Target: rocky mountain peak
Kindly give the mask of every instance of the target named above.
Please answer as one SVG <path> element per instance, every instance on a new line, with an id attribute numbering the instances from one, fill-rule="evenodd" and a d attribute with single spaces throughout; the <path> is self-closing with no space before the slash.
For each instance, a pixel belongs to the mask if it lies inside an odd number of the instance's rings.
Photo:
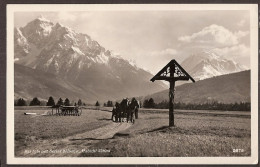
<path id="1" fill-rule="evenodd" d="M 197 80 L 202 80 L 208 78 L 210 78 L 216 76 L 221 75 L 247 70 L 247 68 L 233 60 L 230 60 L 226 59 L 212 51 L 208 51 L 204 50 L 203 51 L 193 54 L 189 57 L 184 60 L 181 65 L 185 68 L 188 73 L 190 73 L 193 78 Z"/>
<path id="2" fill-rule="evenodd" d="M 38 20 L 44 22 L 51 22 L 51 21 L 47 19 L 42 15 L 41 15 L 34 20 Z"/>

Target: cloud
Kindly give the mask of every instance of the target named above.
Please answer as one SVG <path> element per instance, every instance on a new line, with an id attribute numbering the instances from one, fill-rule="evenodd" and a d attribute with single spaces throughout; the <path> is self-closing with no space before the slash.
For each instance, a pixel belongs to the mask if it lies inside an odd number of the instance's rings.
<path id="1" fill-rule="evenodd" d="M 230 58 L 247 57 L 249 57 L 250 53 L 250 48 L 248 47 L 243 44 L 238 44 L 240 45 L 236 45 L 231 47 L 217 48 L 213 49 L 213 51 L 214 51 L 220 55 L 226 57 L 228 56 Z"/>
<path id="2" fill-rule="evenodd" d="M 249 33 L 249 31 L 239 31 L 234 34 L 236 35 L 238 39 L 240 39 L 248 35 Z"/>
<path id="3" fill-rule="evenodd" d="M 58 15 L 58 19 L 64 21 L 75 21 L 77 17 L 71 13 L 69 12 L 59 12 Z"/>
<path id="4" fill-rule="evenodd" d="M 250 47 L 247 46 L 243 44 L 239 44 L 231 47 L 217 48 L 216 48 L 212 50 L 221 56 L 228 59 L 234 60 L 236 62 L 246 66 L 248 68 L 250 68 Z"/>
<path id="5" fill-rule="evenodd" d="M 169 56 L 176 55 L 177 54 L 177 50 L 169 48 L 167 48 L 167 49 L 159 51 L 155 51 L 151 53 L 151 56 L 155 57 L 160 56 L 160 57 L 165 56 Z"/>
<path id="6" fill-rule="evenodd" d="M 241 27 L 245 25 L 246 21 L 247 20 L 243 19 L 241 20 L 236 24 Z"/>
<path id="7" fill-rule="evenodd" d="M 153 74 L 155 74 L 171 60 L 176 58 L 178 56 L 179 52 L 176 50 L 172 48 L 166 48 L 168 49 L 159 50 L 151 52 L 139 52 L 136 57 L 135 60 L 137 65 L 142 68 L 145 69 L 149 69 L 149 71 Z"/>
<path id="8" fill-rule="evenodd" d="M 192 34 L 193 35 L 182 36 L 178 38 L 178 40 L 184 43 L 189 44 L 205 46 L 218 47 L 224 47 L 236 45 L 239 43 L 239 40 L 249 34 L 249 32 L 240 31 L 236 32 L 232 32 L 224 27 L 217 25 L 213 24 L 209 26 L 204 28 L 200 31 Z"/>

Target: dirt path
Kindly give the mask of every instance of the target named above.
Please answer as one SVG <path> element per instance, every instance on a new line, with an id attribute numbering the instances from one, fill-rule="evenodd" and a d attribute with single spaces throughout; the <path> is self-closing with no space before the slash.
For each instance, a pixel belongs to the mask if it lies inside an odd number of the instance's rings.
<path id="1" fill-rule="evenodd" d="M 41 140 L 30 143 L 26 149 L 21 151 L 17 153 L 17 156 L 28 157 L 73 157 L 77 156 L 83 152 L 86 151 L 94 151 L 92 150 L 88 150 L 89 147 L 94 144 L 100 142 L 100 140 L 102 140 L 111 139 L 116 133 L 127 129 L 132 126 L 132 123 L 127 123 L 125 122 L 121 123 L 117 123 L 111 122 L 111 123 L 105 126 L 89 131 L 71 136 L 69 136 L 63 139 L 47 140 Z M 99 149 L 105 149 L 103 148 L 96 148 Z"/>
<path id="2" fill-rule="evenodd" d="M 117 132 L 125 130 L 129 128 L 132 124 L 130 123 L 114 123 L 114 122 L 106 126 L 90 131 L 80 134 L 79 134 L 69 137 L 63 140 L 85 140 L 89 139 L 96 140 L 108 139 L 113 137 Z"/>

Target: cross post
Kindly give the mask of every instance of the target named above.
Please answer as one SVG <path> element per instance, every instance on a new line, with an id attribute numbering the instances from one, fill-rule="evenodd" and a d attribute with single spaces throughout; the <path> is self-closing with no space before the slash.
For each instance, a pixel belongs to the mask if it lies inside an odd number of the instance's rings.
<path id="1" fill-rule="evenodd" d="M 175 126 L 174 119 L 174 105 L 175 87 L 175 82 L 179 80 L 189 80 L 189 79 L 194 82 L 195 82 L 195 80 L 173 59 L 161 70 L 150 80 L 153 82 L 156 80 L 163 80 L 168 81 L 170 85 L 169 92 L 169 126 Z"/>

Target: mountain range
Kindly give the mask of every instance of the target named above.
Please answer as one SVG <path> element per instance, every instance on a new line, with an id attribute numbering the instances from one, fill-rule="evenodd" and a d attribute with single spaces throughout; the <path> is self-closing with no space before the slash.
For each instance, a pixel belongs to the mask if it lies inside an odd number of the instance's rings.
<path id="1" fill-rule="evenodd" d="M 166 88 L 165 84 L 161 82 L 154 84 L 148 81 L 153 75 L 119 56 L 113 54 L 108 50 L 103 47 L 96 41 L 86 34 L 78 33 L 70 28 L 58 23 L 55 24 L 42 17 L 40 17 L 30 22 L 26 26 L 14 29 L 14 45 L 15 75 L 15 93 L 16 97 L 22 97 L 28 99 L 37 96 L 42 99 L 46 99 L 50 96 L 57 98 L 61 97 L 78 98 L 91 102 L 98 100 L 102 101 L 119 99 L 124 97 L 128 97 L 144 95 L 153 92 L 157 92 Z"/>
<path id="2" fill-rule="evenodd" d="M 212 101 L 226 103 L 226 104 L 231 103 L 250 102 L 250 70 L 229 74 L 214 77 L 198 81 L 194 83 L 187 83 L 176 87 L 175 96 L 175 102 L 191 103 L 202 104 L 208 102 L 214 102 Z M 165 90 L 160 92 L 158 92 L 142 98 L 145 99 L 153 98 L 156 103 L 158 103 L 164 100 L 169 100 L 169 90 Z"/>
<path id="3" fill-rule="evenodd" d="M 111 51 L 105 48 L 86 34 L 76 32 L 72 29 L 59 23 L 55 24 L 43 17 L 39 17 L 22 27 L 14 28 L 14 55 L 15 67 L 14 65 L 15 78 L 14 89 L 16 98 L 32 99 L 34 97 L 47 100 L 49 96 L 66 98 L 67 97 L 75 100 L 79 99 L 92 103 L 96 101 L 116 100 L 127 97 L 147 96 L 145 95 L 157 93 L 151 96 L 163 95 L 168 87 L 165 83 L 158 81 L 153 83 L 149 81 L 153 76 L 151 73 L 137 66 L 131 61 L 125 59 L 118 55 L 114 55 Z M 181 65 L 195 80 L 200 82 L 193 84 L 197 85 L 210 82 L 207 78 L 217 79 L 215 77 L 216 76 L 239 72 L 248 69 L 244 66 L 233 61 L 224 58 L 211 51 L 204 50 L 193 54 L 183 61 Z M 198 102 L 223 95 L 223 93 L 219 94 L 215 91 L 214 82 L 210 83 L 213 85 L 207 84 L 202 85 L 203 89 L 192 86 L 191 87 L 186 84 L 178 88 L 190 90 L 179 96 L 181 102 L 185 100 L 189 102 L 193 101 Z M 202 96 L 199 98 L 189 98 L 185 95 L 193 94 L 195 90 L 194 96 Z M 230 84 L 229 88 L 236 83 L 226 82 Z M 236 80 L 238 85 L 244 81 Z M 202 94 L 206 89 L 208 93 Z M 233 100 L 237 100 L 235 96 Z"/>

